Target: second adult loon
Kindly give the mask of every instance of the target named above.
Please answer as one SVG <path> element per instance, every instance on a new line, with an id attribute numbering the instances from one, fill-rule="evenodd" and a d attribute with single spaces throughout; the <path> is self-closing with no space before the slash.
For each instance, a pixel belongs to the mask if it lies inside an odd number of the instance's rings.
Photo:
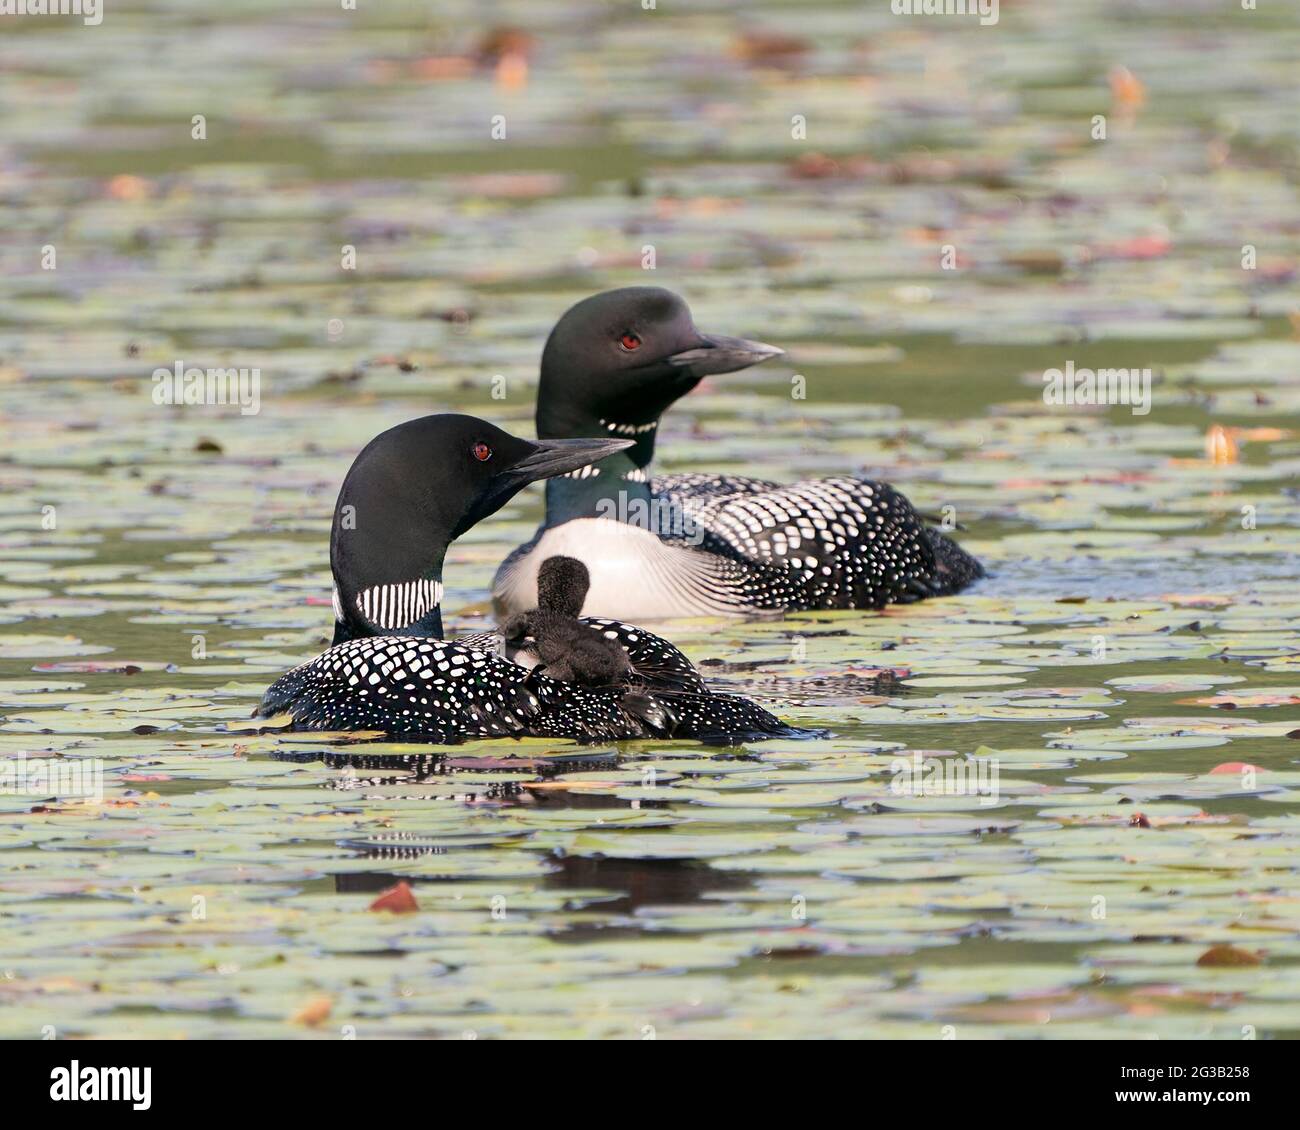
<path id="1" fill-rule="evenodd" d="M 266 718 L 288 713 L 297 729 L 383 732 L 441 742 L 496 736 L 545 736 L 594 741 L 660 736 L 725 741 L 798 733 L 747 699 L 709 693 L 701 681 L 688 687 L 632 678 L 617 686 L 593 688 L 553 678 L 466 641 L 443 641 L 441 611 L 443 563 L 450 543 L 533 481 L 582 466 L 630 446 L 625 438 L 525 441 L 471 416 L 446 414 L 409 421 L 379 435 L 357 456 L 339 494 L 331 534 L 335 622 L 334 647 L 281 676 L 268 690 L 254 715 Z M 627 641 L 629 666 L 635 676 L 639 657 L 673 655 L 692 673 L 689 663 L 670 643 L 620 623 L 613 638 Z"/>
<path id="2" fill-rule="evenodd" d="M 737 371 L 783 352 L 763 343 L 699 332 L 683 299 L 662 288 L 628 287 L 597 294 L 574 305 L 553 328 L 543 352 L 536 415 L 538 437 L 624 436 L 633 439 L 632 447 L 546 483 L 546 519 L 532 540 L 509 555 L 496 574 L 492 591 L 499 610 L 508 615 L 536 605 L 537 568 L 550 556 L 580 559 L 592 574 L 585 613 L 635 619 L 779 610 L 870 608 L 956 592 L 984 573 L 978 561 L 918 515 L 906 498 L 888 484 L 847 476 L 787 483 L 738 476 L 691 473 L 650 478 L 649 469 L 661 414 L 707 375 Z"/>

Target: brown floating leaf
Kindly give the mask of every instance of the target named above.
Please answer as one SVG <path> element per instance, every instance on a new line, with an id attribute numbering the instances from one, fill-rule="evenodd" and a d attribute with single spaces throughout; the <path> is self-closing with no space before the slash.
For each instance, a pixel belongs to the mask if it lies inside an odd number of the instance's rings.
<path id="1" fill-rule="evenodd" d="M 1227 944 L 1220 944 L 1211 947 L 1198 958 L 1196 964 L 1201 967 L 1229 967 L 1254 966 L 1262 963 L 1262 959 L 1255 953 Z"/>
<path id="2" fill-rule="evenodd" d="M 1032 274 L 1055 275 L 1061 273 L 1068 265 L 1066 257 L 1058 250 L 1042 248 L 1036 248 L 1008 253 L 1002 257 L 1002 262 Z"/>
<path id="3" fill-rule="evenodd" d="M 320 995 L 309 1000 L 295 1013 L 290 1018 L 290 1022 L 313 1027 L 318 1025 L 328 1018 L 332 1010 L 333 1000 L 329 995 Z"/>
<path id="4" fill-rule="evenodd" d="M 503 25 L 489 29 L 483 36 L 478 45 L 477 52 L 480 61 L 487 65 L 494 64 L 507 57 L 516 55 L 526 57 L 532 53 L 536 46 L 536 38 L 521 28 Z"/>
<path id="5" fill-rule="evenodd" d="M 750 30 L 741 34 L 732 44 L 732 55 L 749 63 L 781 66 L 790 64 L 799 60 L 811 50 L 810 42 L 788 34 L 771 31 Z"/>
<path id="6" fill-rule="evenodd" d="M 820 152 L 803 153 L 789 165 L 791 176 L 802 179 L 820 179 L 838 176 L 841 171 L 841 166 L 836 160 Z"/>
<path id="7" fill-rule="evenodd" d="M 400 881 L 395 885 L 385 890 L 371 903 L 368 909 L 373 912 L 386 911 L 399 914 L 417 912 L 420 908 L 409 884 L 405 881 Z"/>
<path id="8" fill-rule="evenodd" d="M 76 661 L 52 662 L 33 665 L 33 671 L 44 673 L 110 673 L 128 675 L 135 675 L 141 673 L 143 666 L 117 661 L 75 660 Z"/>

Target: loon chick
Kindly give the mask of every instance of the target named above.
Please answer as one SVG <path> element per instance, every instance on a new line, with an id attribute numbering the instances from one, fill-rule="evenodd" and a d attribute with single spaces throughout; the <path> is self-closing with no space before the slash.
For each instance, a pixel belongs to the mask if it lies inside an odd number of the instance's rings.
<path id="1" fill-rule="evenodd" d="M 956 592 L 984 573 L 978 561 L 919 516 L 905 497 L 887 484 L 846 476 L 784 484 L 738 476 L 691 473 L 651 478 L 648 472 L 661 413 L 707 375 L 736 371 L 781 354 L 773 345 L 700 333 L 681 297 L 658 287 L 628 287 L 605 292 L 576 303 L 555 325 L 543 350 L 536 416 L 538 437 L 627 436 L 634 446 L 546 483 L 546 519 L 531 541 L 512 552 L 497 571 L 492 590 L 499 613 L 507 615 L 536 606 L 538 566 L 547 558 L 563 554 L 584 561 L 592 577 L 584 609 L 590 615 L 648 618 L 807 609 L 871 608 Z"/>
<path id="2" fill-rule="evenodd" d="M 564 557 L 553 557 L 544 561 L 539 569 L 538 585 L 539 597 L 539 609 L 565 617 L 576 618 L 581 615 L 581 609 L 590 585 L 590 575 L 585 565 L 576 559 Z"/>
<path id="3" fill-rule="evenodd" d="M 445 414 L 409 421 L 379 435 L 357 456 L 340 490 L 331 535 L 331 564 L 334 577 L 335 644 L 326 652 L 284 674 L 268 689 L 254 717 L 290 714 L 297 729 L 372 730 L 446 743 L 491 736 L 539 736 L 601 741 L 643 737 L 694 737 L 713 742 L 798 733 L 747 699 L 701 692 L 652 692 L 643 687 L 587 688 L 552 678 L 477 647 L 441 640 L 442 569 L 449 544 L 533 481 L 582 466 L 629 447 L 629 440 L 606 437 L 526 441 L 471 416 Z"/>
<path id="4" fill-rule="evenodd" d="M 476 633 L 458 638 L 457 643 L 492 652 L 531 669 L 545 664 L 547 676 L 588 685 L 608 685 L 621 679 L 648 690 L 710 694 L 703 678 L 682 652 L 669 642 L 642 629 L 612 619 L 579 617 L 590 583 L 590 573 L 580 561 L 566 557 L 551 557 L 542 562 L 538 572 L 538 608 L 509 617 L 498 632 Z"/>
<path id="5" fill-rule="evenodd" d="M 514 615 L 502 627 L 502 635 L 509 644 L 521 645 L 531 636 L 538 659 L 536 670 L 553 678 L 586 686 L 612 686 L 628 680 L 632 670 L 627 651 L 614 639 L 606 637 L 598 625 L 586 623 L 578 618 L 589 587 L 589 572 L 579 560 L 567 557 L 551 557 L 541 564 L 538 576 L 538 608 Z"/>

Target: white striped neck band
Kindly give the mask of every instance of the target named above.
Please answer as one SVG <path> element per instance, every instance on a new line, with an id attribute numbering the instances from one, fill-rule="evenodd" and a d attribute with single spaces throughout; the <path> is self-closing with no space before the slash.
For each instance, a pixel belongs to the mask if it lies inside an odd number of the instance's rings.
<path id="1" fill-rule="evenodd" d="M 405 627 L 420 620 L 442 603 L 443 587 L 439 581 L 421 579 L 407 582 L 373 586 L 359 593 L 355 601 L 356 607 L 366 621 L 378 627 L 391 630 Z M 336 599 L 336 615 L 342 612 Z"/>

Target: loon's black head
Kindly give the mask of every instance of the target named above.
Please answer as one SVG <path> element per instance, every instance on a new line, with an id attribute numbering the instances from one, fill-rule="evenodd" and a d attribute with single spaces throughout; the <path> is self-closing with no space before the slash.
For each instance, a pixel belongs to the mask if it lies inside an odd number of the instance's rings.
<path id="1" fill-rule="evenodd" d="M 536 419 L 538 436 L 563 437 L 602 435 L 626 436 L 637 443 L 630 455 L 637 465 L 645 466 L 653 453 L 654 431 L 662 412 L 706 376 L 736 371 L 781 354 L 782 350 L 763 343 L 698 331 L 685 301 L 669 290 L 655 287 L 626 287 L 597 294 L 570 307 L 553 329 L 543 351 Z"/>
<path id="2" fill-rule="evenodd" d="M 440 414 L 409 421 L 380 434 L 361 451 L 347 474 L 336 503 L 331 540 L 331 562 L 335 584 L 336 643 L 343 639 L 408 630 L 408 634 L 440 634 L 441 572 L 447 545 L 484 518 L 494 513 L 527 484 L 586 465 L 630 447 L 630 440 L 615 438 L 524 440 L 470 415 Z"/>

